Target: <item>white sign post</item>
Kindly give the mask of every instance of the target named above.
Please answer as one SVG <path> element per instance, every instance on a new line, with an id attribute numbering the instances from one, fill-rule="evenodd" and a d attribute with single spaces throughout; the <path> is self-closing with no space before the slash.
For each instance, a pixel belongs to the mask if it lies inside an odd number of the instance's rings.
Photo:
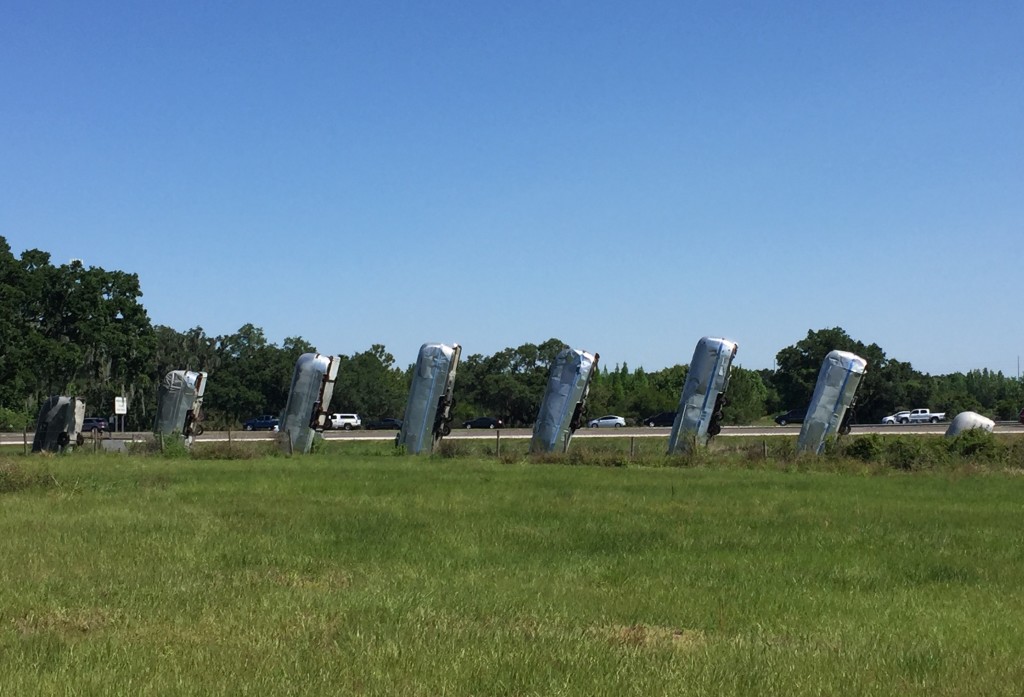
<path id="1" fill-rule="evenodd" d="M 120 396 L 116 396 L 114 399 L 114 411 L 116 416 L 119 417 L 120 425 L 119 431 L 124 432 L 124 416 L 127 412 L 127 398 Z"/>

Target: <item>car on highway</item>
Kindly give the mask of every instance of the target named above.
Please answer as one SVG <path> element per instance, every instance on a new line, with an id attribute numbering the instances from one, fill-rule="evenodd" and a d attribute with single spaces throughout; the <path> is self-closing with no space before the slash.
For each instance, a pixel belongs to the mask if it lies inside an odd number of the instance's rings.
<path id="1" fill-rule="evenodd" d="M 794 409 L 778 416 L 774 420 L 778 425 L 783 426 L 793 423 L 801 423 L 801 425 L 806 417 L 807 408 L 801 408 L 799 409 Z"/>
<path id="2" fill-rule="evenodd" d="M 362 425 L 362 421 L 358 414 L 348 413 L 332 413 L 326 423 L 326 427 L 331 429 L 346 430 L 359 429 Z"/>
<path id="3" fill-rule="evenodd" d="M 1021 424 L 1024 424 L 1024 409 L 1022 409 L 1019 415 L 1018 419 Z"/>
<path id="4" fill-rule="evenodd" d="M 881 423 L 885 425 L 894 425 L 898 423 L 903 423 L 904 419 L 908 419 L 910 412 L 906 410 L 904 411 L 900 411 L 882 418 Z"/>
<path id="5" fill-rule="evenodd" d="M 675 412 L 666 411 L 644 418 L 642 424 L 648 427 L 658 427 L 673 426 L 676 414 Z"/>
<path id="6" fill-rule="evenodd" d="M 463 427 L 468 429 L 477 428 L 484 428 L 493 429 L 502 427 L 502 420 L 490 417 L 478 417 L 464 422 L 463 423 Z"/>
<path id="7" fill-rule="evenodd" d="M 400 419 L 388 417 L 377 419 L 364 422 L 363 427 L 368 430 L 400 430 L 402 426 L 402 420 Z"/>
<path id="8" fill-rule="evenodd" d="M 588 428 L 613 427 L 624 427 L 626 423 L 623 417 L 615 415 L 607 415 L 588 421 Z"/>
<path id="9" fill-rule="evenodd" d="M 102 417 L 84 417 L 81 432 L 86 433 L 93 432 L 98 433 L 102 433 L 108 430 L 109 426 L 107 420 Z"/>
<path id="10" fill-rule="evenodd" d="M 264 430 L 279 431 L 279 419 L 272 415 L 262 415 L 246 420 L 243 424 L 244 430 L 249 431 Z"/>

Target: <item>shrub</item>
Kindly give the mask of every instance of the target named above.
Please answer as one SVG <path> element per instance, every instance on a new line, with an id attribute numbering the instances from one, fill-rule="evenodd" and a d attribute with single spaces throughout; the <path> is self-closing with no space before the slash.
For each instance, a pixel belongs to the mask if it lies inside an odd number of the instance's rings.
<path id="1" fill-rule="evenodd" d="M 971 459 L 992 462 L 1001 459 L 1005 451 L 1000 445 L 993 434 L 983 429 L 972 429 L 963 432 L 950 439 L 946 439 L 946 447 L 949 454 L 957 456 L 963 459 Z"/>
<path id="2" fill-rule="evenodd" d="M 897 438 L 890 442 L 885 450 L 885 463 L 897 469 L 909 471 L 920 469 L 928 464 L 928 456 L 922 441 L 917 438 Z"/>
<path id="3" fill-rule="evenodd" d="M 32 422 L 32 418 L 24 413 L 3 407 L 0 407 L 0 431 L 13 432 L 24 432 Z"/>
<path id="4" fill-rule="evenodd" d="M 885 446 L 882 437 L 877 434 L 871 434 L 854 438 L 845 444 L 844 449 L 844 454 L 849 457 L 865 462 L 876 462 L 882 460 L 885 450 Z"/>

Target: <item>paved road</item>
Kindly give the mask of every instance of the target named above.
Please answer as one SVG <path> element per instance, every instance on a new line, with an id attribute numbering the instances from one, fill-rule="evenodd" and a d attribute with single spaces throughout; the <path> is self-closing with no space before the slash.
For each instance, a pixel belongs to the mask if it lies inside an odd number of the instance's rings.
<path id="1" fill-rule="evenodd" d="M 854 425 L 853 435 L 867 433 L 925 435 L 944 434 L 949 422 L 934 424 L 890 425 Z M 671 428 L 624 427 L 624 428 L 581 429 L 575 433 L 574 438 L 640 437 L 668 438 Z M 789 425 L 784 427 L 774 426 L 726 426 L 719 437 L 735 437 L 742 436 L 763 437 L 798 436 L 800 425 Z M 516 439 L 531 438 L 532 430 L 526 428 L 491 430 L 455 429 L 449 438 L 456 439 L 493 439 L 498 437 Z M 209 431 L 197 439 L 198 442 L 249 441 L 272 440 L 275 434 L 265 431 L 252 432 L 242 431 Z M 326 431 L 323 436 L 328 440 L 373 440 L 386 441 L 395 439 L 395 431 L 355 431 Z M 0 445 L 22 445 L 26 440 L 31 444 L 32 434 L 4 433 L 0 435 Z M 1024 425 L 1014 422 L 997 422 L 995 433 L 1018 435 L 1024 434 Z M 104 438 L 131 440 L 147 440 L 153 438 L 151 433 L 134 433 L 104 434 Z"/>

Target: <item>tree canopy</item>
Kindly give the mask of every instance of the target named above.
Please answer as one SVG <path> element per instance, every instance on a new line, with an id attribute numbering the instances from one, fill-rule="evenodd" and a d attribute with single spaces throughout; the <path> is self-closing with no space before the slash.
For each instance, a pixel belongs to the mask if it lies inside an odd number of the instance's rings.
<path id="1" fill-rule="evenodd" d="M 15 257 L 4 237 L 0 237 L 0 427 L 16 427 L 33 419 L 40 403 L 52 394 L 71 394 L 85 398 L 90 415 L 109 416 L 115 395 L 129 398 L 129 428 L 151 428 L 160 381 L 168 371 L 178 369 L 204 370 L 210 374 L 203 410 L 211 427 L 235 427 L 248 417 L 283 410 L 296 358 L 317 348 L 301 337 L 287 337 L 280 346 L 269 341 L 260 327 L 248 322 L 229 335 L 209 336 L 198 326 L 183 331 L 150 323 L 137 274 L 84 266 L 79 260 L 54 266 L 48 253 L 34 248 Z M 925 406 L 950 413 L 971 409 L 1001 420 L 1014 418 L 1024 402 L 1021 380 L 984 370 L 930 377 L 905 362 L 887 357 L 880 346 L 856 340 L 840 327 L 809 330 L 806 336 L 778 352 L 775 370 L 748 370 L 736 363 L 730 382 L 725 423 L 748 424 L 809 402 L 824 355 L 835 349 L 851 351 L 868 360 L 867 372 L 858 392 L 857 417 L 860 422 L 875 422 L 899 409 Z M 500 418 L 509 426 L 530 426 L 536 416 L 553 359 L 568 343 L 556 337 L 538 344 L 526 343 L 488 355 L 474 354 L 462 357 L 455 384 L 455 421 L 486 415 Z M 384 345 L 373 343 L 367 350 L 342 358 L 330 410 L 372 417 L 402 416 L 413 366 L 400 367 Z M 633 420 L 676 409 L 688 366 L 676 365 L 653 371 L 600 363 L 590 389 L 590 415 L 614 414 Z"/>

